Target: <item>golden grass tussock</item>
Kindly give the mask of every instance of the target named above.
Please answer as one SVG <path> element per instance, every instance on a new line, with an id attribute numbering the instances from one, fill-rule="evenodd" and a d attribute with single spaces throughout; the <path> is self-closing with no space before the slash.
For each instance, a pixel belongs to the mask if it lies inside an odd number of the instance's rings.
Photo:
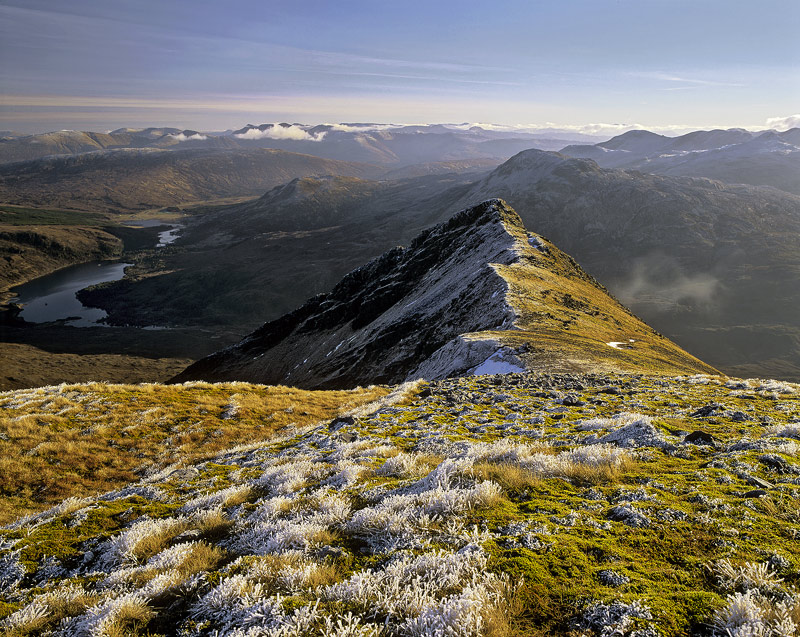
<path id="1" fill-rule="evenodd" d="M 555 477 L 583 485 L 608 484 L 619 480 L 624 473 L 634 468 L 636 462 L 634 458 L 626 454 L 619 454 L 611 458 L 594 459 L 591 463 L 557 457 L 555 453 L 548 453 L 556 460 L 551 467 L 541 467 L 536 469 L 514 462 L 500 462 L 484 461 L 473 464 L 467 472 L 470 476 L 480 480 L 489 480 L 498 484 L 505 492 L 518 493 L 540 487 L 545 479 Z"/>
<path id="2" fill-rule="evenodd" d="M 248 573 L 252 582 L 258 582 L 268 589 L 276 591 L 286 586 L 289 581 L 298 577 L 302 580 L 302 587 L 309 589 L 313 589 L 335 583 L 341 579 L 342 574 L 337 565 L 331 562 L 310 562 L 299 553 L 294 552 L 285 554 L 274 554 L 261 556 L 249 565 Z"/>
<path id="3" fill-rule="evenodd" d="M 127 603 L 119 607 L 111 624 L 105 627 L 105 637 L 129 637 L 140 634 L 144 629 L 149 621 L 154 617 L 155 613 L 144 600 L 132 599 Z"/>
<path id="4" fill-rule="evenodd" d="M 62 619 L 77 616 L 96 604 L 103 598 L 100 594 L 81 593 L 69 595 L 50 594 L 46 598 L 46 612 L 42 614 L 36 614 L 29 620 L 19 624 L 5 627 L 4 632 L 5 637 L 24 637 L 47 634 L 58 626 Z"/>
<path id="5" fill-rule="evenodd" d="M 521 580 L 515 584 L 504 578 L 499 580 L 496 584 L 496 603 L 485 606 L 483 612 L 483 617 L 485 628 L 484 633 L 485 637 L 523 637 L 523 635 L 531 635 L 527 627 L 523 630 L 519 625 L 519 619 L 526 611 L 526 603 L 521 592 L 524 584 Z"/>
<path id="6" fill-rule="evenodd" d="M 588 485 L 605 484 L 617 482 L 624 473 L 632 469 L 635 465 L 636 461 L 630 456 L 625 456 L 614 462 L 608 461 L 595 465 L 589 465 L 581 463 L 572 463 L 566 467 L 563 476 L 575 482 Z"/>
<path id="7" fill-rule="evenodd" d="M 180 565 L 177 569 L 184 577 L 188 577 L 197 573 L 215 570 L 226 558 L 226 554 L 224 550 L 217 546 L 211 545 L 205 542 L 198 542 L 192 546 L 192 550 L 190 554 Z"/>
<path id="8" fill-rule="evenodd" d="M 194 518 L 194 526 L 200 533 L 200 535 L 210 541 L 216 541 L 226 536 L 234 525 L 233 521 L 226 517 L 221 509 L 214 509 L 203 511 Z"/>
<path id="9" fill-rule="evenodd" d="M 498 484 L 506 492 L 516 493 L 540 486 L 542 478 L 528 469 L 517 464 L 502 462 L 504 463 L 482 462 L 472 466 L 469 474 L 480 480 L 490 480 Z"/>
<path id="10" fill-rule="evenodd" d="M 165 524 L 157 526 L 155 530 L 143 536 L 131 549 L 131 555 L 139 564 L 143 563 L 166 548 L 173 539 L 185 531 L 191 528 L 191 521 L 187 519 L 185 520 L 176 520 L 171 524 Z"/>
<path id="11" fill-rule="evenodd" d="M 177 463 L 189 463 L 208 459 L 235 445 L 266 440 L 287 427 L 301 427 L 328 420 L 378 400 L 390 393 L 386 387 L 359 388 L 347 391 L 308 391 L 279 386 L 263 386 L 244 383 L 165 385 L 154 384 L 124 385 L 93 383 L 81 385 L 65 385 L 0 393 L 0 524 L 43 509 L 73 495 L 86 495 L 110 490 L 137 479 L 143 472 Z M 245 499 L 224 504 L 230 506 L 248 499 L 246 494 L 238 495 Z"/>

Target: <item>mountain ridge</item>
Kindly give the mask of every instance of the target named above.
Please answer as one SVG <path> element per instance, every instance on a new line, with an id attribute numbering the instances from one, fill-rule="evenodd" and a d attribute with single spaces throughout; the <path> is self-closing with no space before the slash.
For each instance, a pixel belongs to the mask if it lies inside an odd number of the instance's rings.
<path id="1" fill-rule="evenodd" d="M 238 344 L 195 363 L 172 380 L 243 380 L 273 384 L 288 384 L 306 388 L 342 388 L 367 382 L 396 383 L 419 376 L 434 379 L 485 369 L 568 371 L 590 368 L 635 371 L 643 365 L 670 371 L 716 371 L 690 356 L 638 320 L 568 256 L 545 239 L 526 230 L 516 212 L 499 199 L 492 199 L 458 213 L 447 221 L 419 234 L 407 248 L 394 248 L 345 276 L 329 293 L 316 296 L 296 310 L 261 327 Z"/>
<path id="2" fill-rule="evenodd" d="M 740 183 L 761 186 L 770 186 L 795 194 L 800 194 L 800 129 L 794 128 L 783 132 L 769 131 L 754 133 L 740 129 L 697 131 L 673 138 L 663 136 L 639 130 L 626 133 L 594 145 L 572 145 L 562 148 L 560 152 L 568 156 L 592 159 L 604 168 L 632 169 L 669 176 L 695 176 L 721 180 L 730 183 Z"/>
<path id="3" fill-rule="evenodd" d="M 772 188 L 730 184 L 699 177 L 670 177 L 599 167 L 593 160 L 570 158 L 551 152 L 527 150 L 483 177 L 421 178 L 413 180 L 370 183 L 335 178 L 308 185 L 309 197 L 278 202 L 275 194 L 190 219 L 173 252 L 165 256 L 168 273 L 160 262 L 153 265 L 158 276 L 127 280 L 86 295 L 112 316 L 142 324 L 229 323 L 247 316 L 243 329 L 247 331 L 298 306 L 309 296 L 329 289 L 351 269 L 397 244 L 407 244 L 419 232 L 465 208 L 491 197 L 504 198 L 520 215 L 526 225 L 555 242 L 649 324 L 717 367 L 743 375 L 780 377 L 789 380 L 800 377 L 800 342 L 795 319 L 799 291 L 794 273 L 800 266 L 800 197 Z M 192 304 L 190 315 L 180 308 Z M 335 195 L 327 201 L 326 188 Z M 237 308 L 236 318 L 227 310 Z"/>

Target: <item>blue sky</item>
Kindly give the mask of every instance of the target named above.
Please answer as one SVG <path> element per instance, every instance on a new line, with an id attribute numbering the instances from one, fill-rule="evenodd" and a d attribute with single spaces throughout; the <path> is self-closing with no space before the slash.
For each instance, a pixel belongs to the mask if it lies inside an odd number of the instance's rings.
<path id="1" fill-rule="evenodd" d="M 296 121 L 306 123 L 357 121 L 413 123 L 446 122 L 489 122 L 501 124 L 570 127 L 591 132 L 637 125 L 666 132 L 701 127 L 787 125 L 800 110 L 800 3 L 796 0 L 591 0 L 462 2 L 409 0 L 402 2 L 243 0 L 0 0 L 0 128 L 29 132 L 67 128 L 102 130 L 123 126 L 168 125 L 209 130 L 235 128 L 249 122 Z"/>

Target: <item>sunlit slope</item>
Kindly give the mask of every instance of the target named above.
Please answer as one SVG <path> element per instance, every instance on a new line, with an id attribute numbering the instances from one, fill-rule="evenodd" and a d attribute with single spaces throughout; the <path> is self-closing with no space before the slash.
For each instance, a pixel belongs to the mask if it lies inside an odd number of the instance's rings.
<path id="1" fill-rule="evenodd" d="M 88 495 L 120 486 L 175 463 L 188 463 L 214 454 L 233 445 L 263 441 L 287 427 L 300 427 L 331 418 L 389 393 L 387 389 L 375 387 L 344 392 L 310 392 L 284 387 L 268 387 L 239 383 L 214 385 L 201 382 L 185 386 L 168 386 L 156 384 L 124 385 L 96 383 L 79 385 L 60 385 L 0 393 L 0 523 L 52 505 L 67 497 Z"/>

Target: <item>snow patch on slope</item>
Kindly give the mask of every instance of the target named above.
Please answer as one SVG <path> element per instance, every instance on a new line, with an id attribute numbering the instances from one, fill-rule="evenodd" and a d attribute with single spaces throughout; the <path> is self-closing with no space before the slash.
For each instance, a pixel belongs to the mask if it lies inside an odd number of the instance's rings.
<path id="1" fill-rule="evenodd" d="M 482 363 L 469 371 L 473 375 L 501 374 L 514 373 L 520 373 L 525 371 L 522 361 L 508 350 L 504 348 L 500 348 Z"/>
<path id="2" fill-rule="evenodd" d="M 452 340 L 436 351 L 410 374 L 409 378 L 424 378 L 430 380 L 441 379 L 461 374 L 472 375 L 516 373 L 524 371 L 524 364 L 510 349 L 502 347 L 498 341 L 491 339 L 472 338 L 468 335 L 460 335 Z"/>

